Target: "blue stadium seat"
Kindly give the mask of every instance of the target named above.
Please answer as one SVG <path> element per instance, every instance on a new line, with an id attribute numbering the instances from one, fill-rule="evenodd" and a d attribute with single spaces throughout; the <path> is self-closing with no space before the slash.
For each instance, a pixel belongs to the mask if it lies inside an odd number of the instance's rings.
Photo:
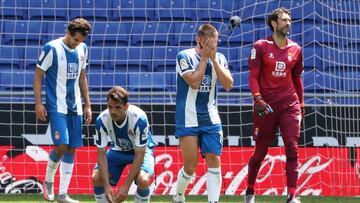
<path id="1" fill-rule="evenodd" d="M 324 68 L 323 66 L 322 59 L 322 47 L 319 46 L 315 44 L 311 44 L 304 47 L 303 48 L 302 55 L 303 53 L 303 60 L 305 69 L 311 69 L 315 68 L 320 70 Z"/>
<path id="2" fill-rule="evenodd" d="M 39 45 L 43 43 L 45 38 L 43 34 L 45 31 L 45 27 L 43 23 L 42 22 L 32 21 L 5 21 L 3 25 L 4 29 L 3 27 L 4 33 L 3 32 L 4 39 L 3 44 L 16 45 Z"/>
<path id="3" fill-rule="evenodd" d="M 129 73 L 128 76 L 129 77 L 128 81 L 128 85 L 129 91 L 165 91 L 166 89 L 166 82 L 165 75 L 162 73 L 148 73 L 140 72 L 138 73 Z"/>
<path id="4" fill-rule="evenodd" d="M 144 23 L 140 22 L 136 22 L 133 24 L 133 28 L 131 34 L 131 44 L 134 46 L 162 46 L 167 45 L 173 41 L 172 28 L 170 23 L 158 22 L 146 22 Z"/>
<path id="5" fill-rule="evenodd" d="M 34 71 L 36 67 L 37 62 L 40 55 L 41 49 L 41 47 L 37 46 L 39 47 L 26 47 L 25 50 L 25 54 L 24 58 L 25 62 L 24 64 L 26 72 L 27 71 Z"/>
<path id="6" fill-rule="evenodd" d="M 198 20 L 209 21 L 228 22 L 228 21 L 231 17 L 231 16 L 236 14 L 235 12 L 239 10 L 239 4 L 237 0 L 211 0 L 209 1 L 196 1 L 196 12 L 198 19 Z"/>
<path id="7" fill-rule="evenodd" d="M 91 35 L 89 35 L 91 42 L 92 46 L 126 46 L 129 44 L 129 40 L 130 30 L 132 25 L 131 23 L 127 23 L 121 22 L 123 23 L 113 22 L 95 22 L 91 25 L 93 26 Z"/>
<path id="8" fill-rule="evenodd" d="M 258 1 L 250 0 L 245 0 L 243 1 L 239 1 L 240 15 L 239 15 L 242 20 L 247 21 L 247 20 L 257 22 L 264 22 L 264 20 L 271 11 L 278 7 L 277 3 L 272 1 L 270 2 L 267 0 L 256 0 Z"/>
<path id="9" fill-rule="evenodd" d="M 67 22 L 64 22 L 61 21 L 57 22 L 45 22 L 46 34 L 46 42 L 48 42 L 50 41 L 64 36 L 67 28 Z"/>
<path id="10" fill-rule="evenodd" d="M 170 47 L 155 47 L 153 50 L 153 58 L 152 69 L 148 70 L 151 72 L 151 71 L 160 72 L 175 72 L 176 70 L 176 56 L 178 52 L 178 50 L 174 48 Z"/>
<path id="11" fill-rule="evenodd" d="M 342 88 L 342 84 L 341 73 L 337 72 L 329 72 L 331 71 L 326 72 L 322 72 L 315 69 L 312 70 L 306 71 L 305 71 L 303 75 L 304 90 L 307 92 L 312 92 L 316 93 L 317 92 L 333 92 L 340 91 Z"/>
<path id="12" fill-rule="evenodd" d="M 176 91 L 176 75 L 177 75 L 176 71 L 172 72 L 165 72 L 166 84 L 166 89 L 169 91 L 174 91 L 172 92 Z"/>
<path id="13" fill-rule="evenodd" d="M 93 21 L 105 21 L 109 20 L 112 14 L 111 3 L 110 1 L 98 0 L 71 0 L 70 3 L 70 19 L 73 19 L 77 17 L 81 17 L 88 20 Z"/>
<path id="14" fill-rule="evenodd" d="M 88 64 L 89 70 L 89 71 L 93 71 L 93 69 L 96 73 L 96 70 L 100 71 L 105 69 L 109 70 L 111 69 L 110 65 L 110 61 L 112 61 L 110 57 L 110 52 L 108 48 L 100 47 L 90 47 L 89 50 L 88 60 L 89 66 Z"/>
<path id="15" fill-rule="evenodd" d="M 196 15 L 194 10 L 195 6 L 195 4 L 193 0 L 174 1 L 164 0 L 156 0 L 155 3 L 155 8 L 157 8 L 155 12 L 155 18 L 157 19 L 169 21 L 186 21 L 197 20 Z"/>
<path id="16" fill-rule="evenodd" d="M 358 5 L 358 1 L 354 0 L 343 1 L 333 0 L 329 0 L 325 1 L 316 1 L 315 4 L 316 11 L 319 17 L 327 19 L 340 23 L 350 23 L 355 21 L 355 22 L 359 23 L 359 16 L 360 8 Z"/>
<path id="17" fill-rule="evenodd" d="M 303 21 L 310 21 L 314 19 L 315 9 L 315 5 L 314 1 L 310 0 L 299 1 L 287 0 L 283 0 L 279 1 L 278 7 L 284 7 L 290 10 L 291 14 L 292 21 L 301 19 Z"/>
<path id="18" fill-rule="evenodd" d="M 243 71 L 245 72 L 240 72 L 232 73 L 233 79 L 234 81 L 233 85 L 233 89 L 230 91 L 237 92 L 250 91 L 249 87 L 248 82 L 249 71 Z M 226 91 L 223 89 L 222 87 L 223 91 Z"/>
<path id="19" fill-rule="evenodd" d="M 115 85 L 121 85 L 117 83 L 120 81 L 115 79 L 120 78 L 115 76 L 119 74 L 111 70 L 101 69 L 103 70 L 95 69 L 90 69 L 87 73 L 89 88 L 92 90 L 97 91 L 102 90 L 106 91 L 108 90 Z"/>
<path id="20" fill-rule="evenodd" d="M 360 68 L 359 63 L 357 68 L 354 68 L 354 71 L 351 70 L 351 68 L 342 73 L 343 77 L 343 87 L 345 91 L 349 91 L 358 92 L 360 91 L 360 71 L 358 71 L 359 69 Z M 356 69 L 357 71 L 355 71 Z"/>
<path id="21" fill-rule="evenodd" d="M 150 69 L 151 64 L 152 60 L 152 48 L 140 47 L 119 47 L 115 48 L 110 48 L 111 67 L 113 67 L 111 69 L 122 72 L 122 71 L 127 72 L 145 72 Z"/>
<path id="22" fill-rule="evenodd" d="M 115 21 L 124 20 L 137 21 L 154 20 L 155 16 L 154 11 L 154 1 L 140 0 L 124 1 L 126 0 L 112 0 L 113 14 L 112 20 Z"/>
<path id="23" fill-rule="evenodd" d="M 239 62 L 238 60 L 239 66 L 241 71 L 245 71 L 248 70 L 249 66 L 248 63 L 248 59 L 251 53 L 252 46 L 245 46 L 238 49 L 238 58 Z"/>
<path id="24" fill-rule="evenodd" d="M 196 46 L 196 35 L 198 31 L 198 29 L 201 24 L 202 23 L 190 22 L 186 22 L 184 23 L 177 23 L 173 24 L 174 26 L 174 44 L 170 44 L 172 45 L 189 46 Z M 175 34 L 178 33 L 180 34 Z"/>
<path id="25" fill-rule="evenodd" d="M 16 48 L 13 46 L 0 46 L 0 70 L 4 69 L 5 70 L 12 69 L 23 70 L 24 49 L 25 48 L 20 47 Z"/>
<path id="26" fill-rule="evenodd" d="M 261 39 L 266 38 L 271 35 L 273 34 L 268 25 L 264 23 L 255 23 L 259 26 L 257 26 L 258 35 L 258 39 Z"/>
<path id="27" fill-rule="evenodd" d="M 28 15 L 27 11 L 28 7 L 28 1 L 20 0 L 3 0 L 1 1 L 0 18 L 3 19 L 11 19 L 22 20 L 27 19 Z"/>
<path id="28" fill-rule="evenodd" d="M 29 6 L 28 10 L 29 12 L 29 18 L 32 20 L 48 20 L 67 21 L 68 19 L 69 14 L 68 11 L 69 5 L 68 1 L 48 0 L 30 0 L 29 2 L 28 0 Z"/>

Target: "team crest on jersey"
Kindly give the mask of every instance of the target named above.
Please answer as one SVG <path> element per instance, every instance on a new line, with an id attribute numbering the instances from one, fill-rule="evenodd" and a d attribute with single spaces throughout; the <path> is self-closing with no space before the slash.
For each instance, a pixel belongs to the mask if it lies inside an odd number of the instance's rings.
<path id="1" fill-rule="evenodd" d="M 201 92 L 210 92 L 211 90 L 211 77 L 208 75 L 204 75 L 204 77 L 201 83 L 199 90 Z"/>
<path id="2" fill-rule="evenodd" d="M 250 59 L 255 59 L 256 57 L 256 49 L 254 48 L 252 48 L 251 53 Z"/>
<path id="3" fill-rule="evenodd" d="M 186 60 L 187 59 L 181 59 L 179 63 L 182 71 L 183 70 L 184 70 L 188 68 L 189 66 Z"/>
<path id="4" fill-rule="evenodd" d="M 293 60 L 292 54 L 290 53 L 288 53 L 288 61 L 292 62 L 291 61 Z"/>
<path id="5" fill-rule="evenodd" d="M 79 75 L 78 70 L 78 64 L 74 63 L 70 63 L 68 64 L 67 73 L 67 78 L 70 79 L 76 79 L 78 76 Z"/>
<path id="6" fill-rule="evenodd" d="M 269 58 L 274 58 L 274 54 L 273 53 L 269 53 Z"/>

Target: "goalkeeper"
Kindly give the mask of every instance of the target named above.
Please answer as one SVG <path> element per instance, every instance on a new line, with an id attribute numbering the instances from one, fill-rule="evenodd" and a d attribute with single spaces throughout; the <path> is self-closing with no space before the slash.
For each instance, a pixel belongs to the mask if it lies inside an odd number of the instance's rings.
<path id="1" fill-rule="evenodd" d="M 255 142 L 255 150 L 249 161 L 247 188 L 245 198 L 245 203 L 251 203 L 255 202 L 254 191 L 254 185 L 259 171 L 260 165 L 267 153 L 269 145 L 275 137 L 277 126 L 279 126 L 283 141 L 285 146 L 286 160 L 287 192 L 288 192 L 287 203 L 299 203 L 300 201 L 295 197 L 298 175 L 298 142 L 300 135 L 300 125 L 304 113 L 303 92 L 303 86 L 301 76 L 303 71 L 302 58 L 302 51 L 300 46 L 288 38 L 291 23 L 290 12 L 284 8 L 278 8 L 271 12 L 268 17 L 267 22 L 273 34 L 265 39 L 258 40 L 254 45 L 248 61 L 250 70 L 249 79 L 249 84 L 254 100 L 253 127 L 253 135 Z"/>
<path id="2" fill-rule="evenodd" d="M 144 111 L 138 107 L 128 103 L 128 92 L 122 87 L 116 86 L 109 90 L 107 97 L 107 108 L 97 117 L 95 126 L 96 128 L 95 143 L 98 147 L 97 152 L 97 164 L 93 172 L 92 181 L 94 186 L 95 198 L 98 203 L 115 203 L 124 201 L 128 195 L 129 189 L 134 180 L 137 185 L 137 189 L 135 197 L 135 203 L 145 203 L 150 202 L 150 191 L 149 187 L 151 177 L 154 172 L 154 156 L 153 152 L 155 144 L 152 139 L 152 136 L 149 127 L 148 119 Z M 132 165 L 129 173 L 124 184 L 119 189 L 115 195 L 111 186 L 116 186 L 121 176 L 123 169 L 130 164 Z M 112 146 L 108 151 L 106 148 L 108 144 L 108 137 L 110 137 L 112 142 Z"/>

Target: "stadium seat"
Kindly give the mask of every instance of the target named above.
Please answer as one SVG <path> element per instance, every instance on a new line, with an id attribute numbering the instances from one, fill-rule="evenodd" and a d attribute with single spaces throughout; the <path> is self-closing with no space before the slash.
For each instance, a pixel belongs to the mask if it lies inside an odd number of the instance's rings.
<path id="1" fill-rule="evenodd" d="M 291 14 L 291 17 L 293 21 L 299 20 L 301 19 L 303 21 L 310 21 L 314 19 L 315 9 L 314 1 L 310 0 L 299 1 L 287 0 L 283 0 L 279 1 L 278 7 L 284 7 L 290 10 Z"/>
<path id="2" fill-rule="evenodd" d="M 1 4 L 0 14 L 0 18 L 3 19 L 7 19 L 24 20 L 28 18 L 27 7 L 28 9 L 28 1 L 20 0 L 2 0 L 0 6 Z"/>
<path id="3" fill-rule="evenodd" d="M 116 81 L 116 80 L 118 73 L 114 72 L 113 70 L 99 69 L 90 69 L 87 73 L 89 88 L 94 91 L 106 91 L 108 90 L 115 85 L 125 85 L 123 84 L 125 83 L 119 84 L 120 80 Z"/>
<path id="4" fill-rule="evenodd" d="M 110 48 L 110 59 L 112 60 L 110 66 L 111 64 L 111 69 L 121 72 L 145 72 L 150 69 L 151 64 L 152 60 L 152 48 L 136 47 L 119 47 L 115 48 Z"/>
<path id="5" fill-rule="evenodd" d="M 178 50 L 174 48 L 170 47 L 155 47 L 153 51 L 153 62 L 151 67 L 150 70 L 147 71 L 152 72 L 152 71 L 156 72 L 175 72 L 176 62 L 176 56 L 178 52 Z"/>
<path id="6" fill-rule="evenodd" d="M 321 70 L 325 67 L 323 67 L 322 52 L 322 47 L 318 45 L 314 44 L 311 44 L 304 47 L 303 48 L 302 55 L 303 53 L 303 60 L 305 69 L 311 69 L 315 68 Z"/>
<path id="7" fill-rule="evenodd" d="M 29 16 L 30 20 L 50 20 L 63 21 L 67 21 L 69 15 L 68 11 L 69 5 L 68 1 L 48 0 L 32 0 L 27 2 L 29 3 L 28 8 Z M 69 1 L 72 2 L 74 1 Z"/>
<path id="8" fill-rule="evenodd" d="M 113 14 L 112 20 L 115 21 L 126 20 L 135 21 L 139 21 L 154 20 L 155 16 L 154 11 L 154 1 L 140 0 L 124 1 L 126 0 L 112 0 Z"/>
<path id="9" fill-rule="evenodd" d="M 25 48 L 20 47 L 16 48 L 13 46 L 0 46 L 0 70 L 4 69 L 5 70 L 14 69 L 19 70 L 23 70 L 24 49 Z"/>
<path id="10" fill-rule="evenodd" d="M 77 17 L 81 17 L 90 21 L 108 21 L 112 15 L 111 11 L 112 12 L 111 6 L 111 2 L 110 1 L 98 0 L 79 0 L 73 1 L 73 0 L 68 2 L 70 2 L 70 19 L 73 19 Z"/>
<path id="11" fill-rule="evenodd" d="M 228 22 L 232 15 L 235 15 L 239 8 L 239 4 L 237 0 L 210 0 L 208 1 L 196 1 L 196 14 L 199 20 L 206 21 Z"/>
<path id="12" fill-rule="evenodd" d="M 41 50 L 41 47 L 37 46 L 38 47 L 26 47 L 25 50 L 25 58 L 24 56 L 25 64 L 24 62 L 25 70 L 28 71 L 34 71 L 36 67 L 37 62 L 39 58 Z"/>
<path id="13" fill-rule="evenodd" d="M 131 44 L 134 46 L 161 46 L 168 45 L 168 42 L 172 43 L 173 39 L 172 28 L 170 23 L 156 22 L 144 22 L 146 23 L 139 22 L 135 22 L 132 29 L 131 36 Z"/>
<path id="14" fill-rule="evenodd" d="M 355 22 L 359 23 L 359 17 L 360 7 L 356 4 L 358 4 L 358 1 L 349 0 L 347 1 L 330 0 L 326 1 L 316 1 L 315 4 L 316 11 L 319 17 L 327 19 L 340 23 L 347 23 L 351 24 Z"/>
<path id="15" fill-rule="evenodd" d="M 177 23 L 173 24 L 174 28 L 174 33 L 182 33 L 180 34 L 174 34 L 174 43 L 170 45 L 190 46 L 196 46 L 196 36 L 198 29 L 201 24 L 202 23 L 190 22 L 186 22 L 184 23 Z"/>
<path id="16" fill-rule="evenodd" d="M 93 69 L 96 73 L 96 69 L 98 71 L 105 70 L 105 69 L 109 70 L 111 69 L 110 65 L 110 61 L 112 61 L 110 58 L 110 52 L 108 48 L 100 47 L 90 47 L 89 50 L 88 60 L 89 66 L 88 64 L 89 70 L 89 71 L 93 71 Z"/>
<path id="17" fill-rule="evenodd" d="M 132 24 L 130 23 L 107 22 L 95 22 L 91 25 L 93 26 L 91 35 L 89 35 L 91 43 L 94 46 L 125 46 L 129 45 L 129 39 L 130 31 Z"/>
<path id="18" fill-rule="evenodd" d="M 234 29 L 233 33 L 231 35 L 228 39 L 228 45 L 232 47 L 236 47 L 245 45 L 246 44 L 253 44 L 259 38 L 258 33 L 254 24 L 243 23 L 245 24 L 240 24 L 240 26 Z"/>
<path id="19" fill-rule="evenodd" d="M 324 72 L 313 69 L 314 70 L 305 71 L 303 75 L 304 90 L 307 92 L 320 93 L 341 91 L 342 87 L 341 82 L 342 84 L 341 74 L 338 72 L 329 72 L 331 71 Z"/>
<path id="20" fill-rule="evenodd" d="M 271 11 L 278 7 L 277 3 L 272 1 L 264 0 L 256 0 L 258 1 L 250 0 L 245 0 L 243 1 L 239 1 L 240 15 L 239 15 L 242 20 L 245 21 L 250 20 L 248 21 L 257 22 L 264 22 L 264 20 Z"/>
<path id="21" fill-rule="evenodd" d="M 234 84 L 233 82 L 233 87 L 231 91 L 233 92 L 237 92 L 250 91 L 249 87 L 248 82 L 249 71 L 242 71 L 244 72 L 240 72 L 232 73 Z M 226 91 L 222 88 L 219 90 L 224 91 Z"/>
<path id="22" fill-rule="evenodd" d="M 44 26 L 46 29 L 46 42 L 48 42 L 50 41 L 64 36 L 67 28 L 67 22 L 64 22 L 60 21 L 58 22 L 47 22 L 43 23 L 46 25 Z"/>
<path id="23" fill-rule="evenodd" d="M 5 44 L 12 45 L 39 45 L 43 43 L 45 38 L 42 33 L 45 33 L 45 27 L 43 23 L 35 21 L 5 21 L 3 25 L 4 34 L 3 32 L 4 39 L 3 43 Z"/>
<path id="24" fill-rule="evenodd" d="M 358 63 L 358 67 L 353 70 L 350 68 L 344 72 L 342 73 L 343 77 L 343 87 L 345 91 L 349 91 L 358 92 L 360 91 L 360 72 L 359 65 Z"/>
<path id="25" fill-rule="evenodd" d="M 186 21 L 197 20 L 196 17 L 195 10 L 194 12 L 195 5 L 194 1 L 190 0 L 177 1 L 171 0 L 173 1 L 165 0 L 155 0 L 155 18 L 160 20 L 169 21 Z"/>
<path id="26" fill-rule="evenodd" d="M 249 66 L 248 63 L 248 59 L 251 53 L 252 46 L 247 46 L 243 47 L 242 46 L 239 50 L 238 48 L 238 58 L 239 62 L 238 60 L 239 66 L 241 71 L 245 71 L 248 70 Z"/>
<path id="27" fill-rule="evenodd" d="M 137 73 L 129 73 L 128 76 L 129 77 L 128 81 L 128 85 L 129 91 L 165 91 L 166 89 L 165 75 L 162 73 L 148 73 L 141 72 Z"/>

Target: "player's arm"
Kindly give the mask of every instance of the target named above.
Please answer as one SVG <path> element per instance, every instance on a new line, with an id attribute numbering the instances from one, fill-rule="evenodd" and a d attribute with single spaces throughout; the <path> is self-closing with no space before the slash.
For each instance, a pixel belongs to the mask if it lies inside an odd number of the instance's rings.
<path id="1" fill-rule="evenodd" d="M 301 76 L 304 70 L 303 64 L 302 61 L 302 55 L 300 51 L 300 56 L 298 61 L 297 64 L 296 64 L 292 74 L 292 78 L 295 90 L 296 90 L 297 96 L 298 96 L 301 109 L 302 117 L 305 113 L 304 100 L 304 90 L 302 78 Z"/>
<path id="2" fill-rule="evenodd" d="M 254 111 L 256 111 L 258 115 L 262 116 L 267 114 L 272 113 L 272 109 L 262 98 L 260 90 L 259 81 L 260 76 L 261 72 L 262 61 L 261 54 L 262 56 L 261 48 L 259 43 L 255 43 L 255 44 L 252 50 L 251 49 L 251 54 L 248 61 L 249 65 L 249 84 L 250 90 L 252 93 L 254 104 Z"/>
<path id="3" fill-rule="evenodd" d="M 224 88 L 225 90 L 229 92 L 232 89 L 233 85 L 233 79 L 229 70 L 227 64 L 226 58 L 221 54 L 218 55 L 219 58 L 213 57 L 211 57 L 211 60 L 216 73 L 218 79 L 220 83 Z M 216 52 L 215 54 L 217 55 Z"/>
<path id="4" fill-rule="evenodd" d="M 80 75 L 80 81 L 79 79 L 81 93 L 83 97 L 85 104 L 84 115 L 85 113 L 85 122 L 86 124 L 90 124 L 92 119 L 92 114 L 90 101 L 88 89 L 88 83 L 86 75 L 86 69 L 82 69 Z"/>

